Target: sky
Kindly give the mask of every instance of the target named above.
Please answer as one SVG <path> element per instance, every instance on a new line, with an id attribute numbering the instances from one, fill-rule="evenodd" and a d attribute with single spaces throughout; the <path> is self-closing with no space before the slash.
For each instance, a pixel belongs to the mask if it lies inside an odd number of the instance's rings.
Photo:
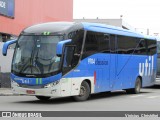
<path id="1" fill-rule="evenodd" d="M 87 19 L 93 19 L 98 17 L 100 19 L 119 19 L 121 15 L 123 15 L 122 19 L 130 25 L 138 30 L 144 32 L 142 33 L 147 33 L 147 29 L 149 29 L 150 35 L 153 35 L 155 33 L 159 33 L 159 37 L 160 35 L 160 0 L 73 0 L 73 17 L 74 19 L 78 19 L 78 18 L 82 19 L 83 17 Z"/>

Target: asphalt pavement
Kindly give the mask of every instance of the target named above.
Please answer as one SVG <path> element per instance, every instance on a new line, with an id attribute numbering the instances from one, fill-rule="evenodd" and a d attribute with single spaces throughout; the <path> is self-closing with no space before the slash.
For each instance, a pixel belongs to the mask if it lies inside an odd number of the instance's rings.
<path id="1" fill-rule="evenodd" d="M 139 94 L 128 94 L 124 91 L 120 90 L 121 91 L 114 91 L 110 93 L 102 93 L 91 95 L 90 99 L 86 101 L 82 102 L 75 102 L 71 97 L 57 98 L 53 98 L 48 101 L 39 101 L 36 97 L 32 96 L 28 96 L 14 95 L 12 94 L 11 89 L 1 88 L 0 89 L 0 111 L 41 111 L 39 112 L 46 111 L 160 111 L 160 87 L 159 80 L 154 86 L 141 89 L 141 93 Z M 68 117 L 56 117 L 55 120 L 75 120 L 82 119 L 80 116 L 80 118 Z M 103 118 L 102 117 L 98 118 L 88 117 L 87 118 L 83 117 L 83 119 L 84 120 L 88 120 L 93 119 L 91 120 L 103 119 Z M 106 117 L 108 118 L 104 118 L 105 120 L 107 119 L 111 120 L 111 117 Z M 148 120 L 151 118 L 143 118 L 142 119 Z M 34 120 L 37 118 L 28 118 Z M 128 118 L 129 120 L 132 118 Z M 136 116 L 135 119 L 137 120 Z M 10 118 L 13 119 L 15 118 Z M 51 119 L 53 118 L 48 118 Z"/>
<path id="2" fill-rule="evenodd" d="M 159 104 L 160 98 L 160 85 L 155 85 L 154 87 L 144 88 L 142 89 L 140 94 L 128 94 L 124 91 L 116 91 L 109 93 L 104 93 L 96 94 L 92 95 L 90 99 L 86 101 L 82 102 L 75 102 L 71 97 L 57 98 L 50 99 L 49 101 L 44 102 L 40 101 L 36 98 L 33 96 L 14 96 L 6 95 L 0 96 L 0 111 L 4 110 L 23 111 L 31 111 L 29 110 L 38 111 L 96 111 L 145 111 L 160 111 L 160 102 Z"/>
<path id="3" fill-rule="evenodd" d="M 82 102 L 75 102 L 71 97 L 57 98 L 53 98 L 48 101 L 39 101 L 36 97 L 32 96 L 27 96 L 13 95 L 11 91 L 11 89 L 1 88 L 0 89 L 0 111 L 51 111 L 160 111 L 160 81 L 157 81 L 156 85 L 146 88 L 142 88 L 140 94 L 128 94 L 124 91 L 120 90 L 121 91 L 114 91 L 110 93 L 102 93 L 91 95 L 90 99 L 86 101 Z"/>

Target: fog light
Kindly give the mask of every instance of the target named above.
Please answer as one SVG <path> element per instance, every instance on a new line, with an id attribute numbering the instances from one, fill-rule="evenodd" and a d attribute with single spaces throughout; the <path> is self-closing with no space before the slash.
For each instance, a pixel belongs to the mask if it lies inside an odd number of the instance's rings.
<path id="1" fill-rule="evenodd" d="M 60 81 L 55 81 L 54 83 L 53 81 L 53 86 L 57 85 L 59 82 Z"/>
<path id="2" fill-rule="evenodd" d="M 44 86 L 44 88 L 48 88 L 51 87 L 51 84 L 48 84 Z"/>
<path id="3" fill-rule="evenodd" d="M 47 88 L 52 87 L 58 84 L 59 83 L 59 79 L 58 81 L 56 81 L 52 83 L 45 85 L 44 88 Z"/>

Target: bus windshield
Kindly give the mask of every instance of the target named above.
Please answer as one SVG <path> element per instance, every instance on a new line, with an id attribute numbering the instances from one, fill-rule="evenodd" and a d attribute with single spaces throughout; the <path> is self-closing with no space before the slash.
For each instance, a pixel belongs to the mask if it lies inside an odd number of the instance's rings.
<path id="1" fill-rule="evenodd" d="M 57 56 L 56 55 L 56 47 L 57 43 L 63 39 L 63 36 L 57 35 L 52 36 L 48 36 L 36 35 L 28 36 L 24 35 L 26 36 L 20 36 L 18 41 L 16 45 L 15 51 L 12 64 L 12 72 L 14 72 L 27 75 L 31 75 L 46 74 L 55 72 L 59 70 L 60 70 L 60 62 L 61 58 Z"/>

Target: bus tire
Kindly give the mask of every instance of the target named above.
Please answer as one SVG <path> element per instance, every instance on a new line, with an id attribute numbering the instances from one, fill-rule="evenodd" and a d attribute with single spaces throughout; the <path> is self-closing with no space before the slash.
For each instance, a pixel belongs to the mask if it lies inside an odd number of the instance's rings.
<path id="1" fill-rule="evenodd" d="M 36 96 L 36 98 L 42 101 L 46 101 L 50 99 L 52 97 L 42 96 Z"/>
<path id="2" fill-rule="evenodd" d="M 135 83 L 135 87 L 132 89 L 127 89 L 126 92 L 129 93 L 136 94 L 140 93 L 140 91 L 142 84 L 141 80 L 138 76 Z"/>
<path id="3" fill-rule="evenodd" d="M 89 84 L 85 81 L 83 81 L 80 87 L 80 94 L 77 96 L 73 96 L 73 99 L 76 101 L 84 101 L 88 99 L 90 95 L 90 88 Z"/>

